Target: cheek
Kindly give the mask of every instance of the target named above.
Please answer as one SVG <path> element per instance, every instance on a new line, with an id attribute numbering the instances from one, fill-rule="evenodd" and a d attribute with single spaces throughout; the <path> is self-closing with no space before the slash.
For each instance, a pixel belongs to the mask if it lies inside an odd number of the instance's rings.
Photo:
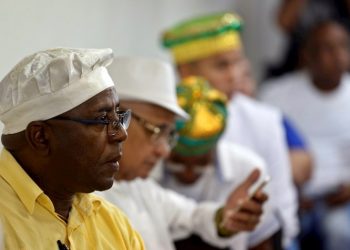
<path id="1" fill-rule="evenodd" d="M 210 70 L 212 71 L 209 71 L 205 74 L 203 75 L 209 82 L 212 86 L 220 90 L 221 89 L 225 87 L 226 83 L 225 82 L 225 78 L 223 73 L 222 75 L 219 71 L 215 70 Z"/>
<path id="2" fill-rule="evenodd" d="M 95 171 L 103 155 L 106 150 L 106 140 L 100 136 L 82 136 L 77 138 L 69 144 L 74 146 L 69 148 L 72 150 L 66 150 L 70 152 L 71 156 L 75 159 L 76 164 L 81 166 L 81 168 L 87 172 L 90 172 L 90 169 L 93 173 Z M 84 138 L 84 140 L 79 140 L 79 138 Z M 74 147 L 74 151 L 73 148 Z"/>
<path id="3" fill-rule="evenodd" d="M 122 149 L 123 155 L 121 161 L 121 171 L 129 172 L 130 171 L 136 171 L 145 160 L 148 154 L 149 150 L 149 144 L 146 137 L 145 136 L 139 133 L 136 134 L 131 130 L 128 135 L 128 136 L 127 140 L 123 143 L 123 151 Z"/>

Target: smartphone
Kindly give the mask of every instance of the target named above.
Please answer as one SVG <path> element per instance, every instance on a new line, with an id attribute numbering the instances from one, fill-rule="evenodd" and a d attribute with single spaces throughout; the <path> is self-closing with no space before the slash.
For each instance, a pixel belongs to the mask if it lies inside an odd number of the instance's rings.
<path id="1" fill-rule="evenodd" d="M 257 193 L 258 191 L 263 189 L 269 182 L 271 180 L 270 176 L 265 176 L 265 178 L 259 183 L 258 183 L 251 188 L 248 192 L 248 199 L 252 199 Z"/>
<path id="2" fill-rule="evenodd" d="M 258 191 L 262 189 L 268 184 L 271 179 L 270 176 L 265 176 L 265 177 L 259 184 L 259 182 L 252 186 L 250 190 L 248 192 L 248 199 L 252 199 L 257 193 Z M 220 227 L 224 227 L 226 224 L 230 215 L 231 214 L 236 212 L 240 210 L 241 208 L 241 206 L 236 206 L 238 207 L 234 208 L 229 211 L 228 210 L 228 214 L 224 215 L 223 221 L 220 223 Z"/>

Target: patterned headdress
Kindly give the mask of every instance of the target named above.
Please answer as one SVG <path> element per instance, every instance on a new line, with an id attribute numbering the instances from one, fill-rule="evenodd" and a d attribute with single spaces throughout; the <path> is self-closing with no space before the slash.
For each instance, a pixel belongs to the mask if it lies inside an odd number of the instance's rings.
<path id="1" fill-rule="evenodd" d="M 186 156 L 204 154 L 211 150 L 215 145 L 220 136 L 224 130 L 226 122 L 227 114 L 226 104 L 227 100 L 225 95 L 217 90 L 212 88 L 205 79 L 198 77 L 186 77 L 177 87 L 178 104 L 190 115 L 190 119 L 186 121 L 182 120 L 177 121 L 177 128 L 179 135 L 178 143 L 174 149 L 176 153 Z"/>
<path id="2" fill-rule="evenodd" d="M 220 13 L 218 14 L 203 16 L 187 20 L 164 32 L 163 37 L 163 46 L 170 49 L 174 57 L 174 59 L 177 64 L 181 64 L 196 61 L 218 53 L 227 51 L 233 49 L 238 49 L 242 47 L 242 41 L 241 43 L 240 33 L 243 23 L 238 15 L 231 13 Z"/>

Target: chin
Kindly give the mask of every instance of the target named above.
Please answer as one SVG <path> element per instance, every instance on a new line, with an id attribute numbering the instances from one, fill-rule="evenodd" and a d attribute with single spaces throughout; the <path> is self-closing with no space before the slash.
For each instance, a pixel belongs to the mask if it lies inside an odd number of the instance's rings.
<path id="1" fill-rule="evenodd" d="M 100 183 L 95 187 L 95 191 L 104 191 L 109 189 L 113 186 L 114 182 L 114 178 L 109 179 L 107 182 L 107 180 L 102 183 Z"/>
<path id="2" fill-rule="evenodd" d="M 137 177 L 144 179 L 148 178 L 149 176 L 149 172 L 145 172 L 147 173 L 142 173 Z"/>

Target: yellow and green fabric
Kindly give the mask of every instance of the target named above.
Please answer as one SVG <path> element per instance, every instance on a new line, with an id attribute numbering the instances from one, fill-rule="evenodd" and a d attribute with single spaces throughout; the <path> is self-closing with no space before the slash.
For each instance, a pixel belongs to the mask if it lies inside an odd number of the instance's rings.
<path id="1" fill-rule="evenodd" d="M 217 53 L 224 52 L 233 49 L 238 49 L 242 47 L 242 41 L 241 43 L 240 33 L 243 23 L 241 19 L 238 15 L 231 13 L 219 13 L 215 14 L 197 17 L 184 21 L 165 31 L 162 38 L 163 46 L 170 49 L 174 57 L 175 63 L 180 64 L 187 63 L 202 59 Z"/>
<path id="2" fill-rule="evenodd" d="M 206 153 L 212 149 L 216 144 L 220 136 L 225 129 L 227 114 L 226 104 L 227 100 L 226 96 L 218 90 L 212 88 L 208 82 L 203 78 L 192 76 L 184 79 L 177 85 L 177 96 L 179 105 L 190 115 L 189 120 L 178 120 L 176 123 L 176 127 L 179 134 L 178 142 L 174 149 L 175 152 L 181 155 L 186 156 L 201 155 Z"/>

